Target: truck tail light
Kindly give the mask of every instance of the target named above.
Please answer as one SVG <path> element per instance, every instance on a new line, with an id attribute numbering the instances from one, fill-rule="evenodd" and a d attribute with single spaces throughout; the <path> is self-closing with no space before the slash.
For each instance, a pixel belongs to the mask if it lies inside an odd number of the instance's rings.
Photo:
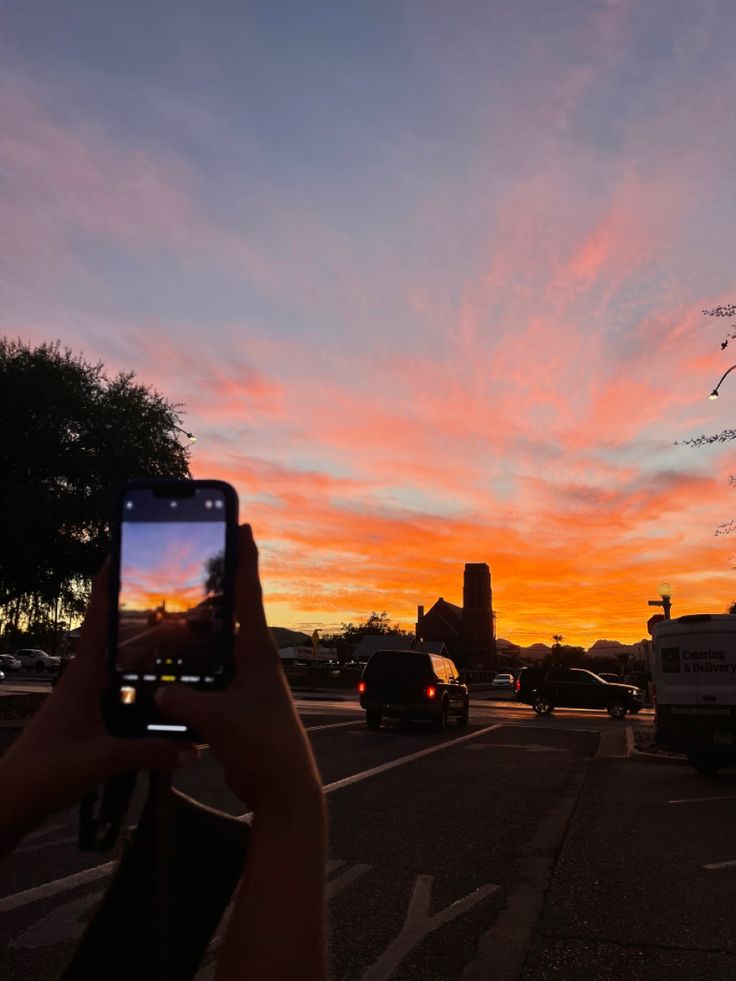
<path id="1" fill-rule="evenodd" d="M 366 692 L 367 686 L 365 682 L 361 680 L 358 684 L 358 691 L 361 695 L 362 694 Z"/>
<path id="2" fill-rule="evenodd" d="M 436 687 L 431 685 L 426 688 L 426 694 L 429 699 L 432 699 L 436 697 Z"/>

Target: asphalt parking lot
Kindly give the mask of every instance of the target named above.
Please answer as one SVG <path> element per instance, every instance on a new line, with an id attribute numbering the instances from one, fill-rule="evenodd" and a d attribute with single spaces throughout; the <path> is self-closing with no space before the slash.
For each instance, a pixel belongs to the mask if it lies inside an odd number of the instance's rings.
<path id="1" fill-rule="evenodd" d="M 438 734 L 419 724 L 368 732 L 356 704 L 305 701 L 298 703 L 316 754 L 328 799 L 331 844 L 327 868 L 332 978 L 362 981 L 501 978 L 539 981 L 549 978 L 732 978 L 736 951 L 729 914 L 736 898 L 736 851 L 728 834 L 736 805 L 736 773 L 728 771 L 704 780 L 686 767 L 628 758 L 627 725 L 600 713 L 567 711 L 539 720 L 525 705 L 475 702 L 470 727 Z M 75 848 L 76 812 L 67 812 L 40 829 L 0 869 L 0 940 L 4 948 L 4 976 L 8 981 L 56 978 L 111 878 L 114 856 L 80 855 Z M 246 810 L 225 788 L 217 763 L 207 752 L 199 766 L 178 776 L 179 788 L 206 803 L 237 815 Z M 197 980 L 213 977 L 212 951 Z"/>

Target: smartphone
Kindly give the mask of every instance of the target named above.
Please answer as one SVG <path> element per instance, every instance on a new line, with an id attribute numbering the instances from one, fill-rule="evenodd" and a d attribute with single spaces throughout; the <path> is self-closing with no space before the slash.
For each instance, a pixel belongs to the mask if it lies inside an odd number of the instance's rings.
<path id="1" fill-rule="evenodd" d="M 159 686 L 179 682 L 204 691 L 226 688 L 233 675 L 234 589 L 238 519 L 238 502 L 235 490 L 223 481 L 150 479 L 128 482 L 117 496 L 114 509 L 112 566 L 110 579 L 108 645 L 109 682 L 101 707 L 109 732 L 124 737 L 162 736 L 189 741 L 199 738 L 188 727 L 160 715 L 153 697 Z"/>

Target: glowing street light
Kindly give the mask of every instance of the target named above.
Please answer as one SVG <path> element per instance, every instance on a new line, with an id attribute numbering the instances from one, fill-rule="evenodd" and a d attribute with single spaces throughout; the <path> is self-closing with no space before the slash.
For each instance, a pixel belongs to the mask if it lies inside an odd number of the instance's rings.
<path id="1" fill-rule="evenodd" d="M 719 394 L 718 390 L 726 377 L 732 371 L 736 368 L 736 365 L 733 365 L 725 372 L 714 389 L 709 395 L 709 399 L 713 400 L 718 398 Z"/>
<path id="2" fill-rule="evenodd" d="M 671 620 L 671 598 L 673 590 L 670 584 L 665 582 L 658 587 L 658 593 L 662 599 L 656 601 L 648 600 L 648 606 L 661 606 L 663 610 L 665 620 Z"/>
<path id="3" fill-rule="evenodd" d="M 186 431 L 180 427 L 174 425 L 173 428 L 181 433 L 187 437 L 190 441 L 192 443 L 196 442 L 197 438 L 193 433 Z"/>

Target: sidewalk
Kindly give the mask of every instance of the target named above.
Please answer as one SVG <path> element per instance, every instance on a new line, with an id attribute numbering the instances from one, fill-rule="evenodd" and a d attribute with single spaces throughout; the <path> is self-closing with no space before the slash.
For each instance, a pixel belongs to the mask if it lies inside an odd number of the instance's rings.
<path id="1" fill-rule="evenodd" d="M 736 858 L 736 845 L 728 831 L 734 818 L 734 770 L 710 779 L 701 778 L 687 767 L 660 766 L 658 762 L 639 758 L 617 759 L 612 755 L 589 760 L 583 783 L 547 888 L 541 915 L 535 926 L 521 981 L 576 981 L 579 977 L 599 981 L 695 981 L 699 979 L 729 979 L 736 976 L 736 932 L 731 914 L 736 903 L 736 868 L 727 867 L 728 860 Z"/>

